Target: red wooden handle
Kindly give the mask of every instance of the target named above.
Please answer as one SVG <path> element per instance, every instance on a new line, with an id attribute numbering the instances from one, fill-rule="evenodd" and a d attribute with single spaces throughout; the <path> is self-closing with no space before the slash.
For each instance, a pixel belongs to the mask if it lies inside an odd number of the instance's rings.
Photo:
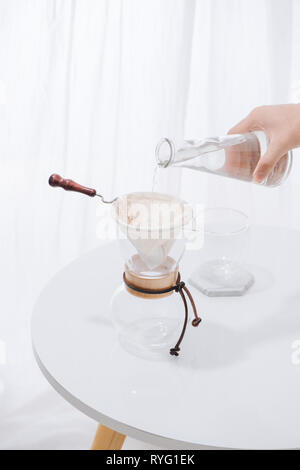
<path id="1" fill-rule="evenodd" d="M 81 185 L 69 179 L 65 179 L 60 176 L 61 175 L 54 174 L 50 176 L 49 180 L 49 184 L 53 187 L 60 187 L 64 189 L 64 190 L 77 192 L 93 197 L 97 194 L 95 189 L 88 188 Z"/>

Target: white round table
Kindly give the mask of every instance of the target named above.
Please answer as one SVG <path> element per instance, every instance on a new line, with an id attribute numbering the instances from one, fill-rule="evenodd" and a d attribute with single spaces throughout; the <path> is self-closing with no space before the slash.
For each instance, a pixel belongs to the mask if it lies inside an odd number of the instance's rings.
<path id="1" fill-rule="evenodd" d="M 117 243 L 108 244 L 80 258 L 59 272 L 48 284 L 37 301 L 32 320 L 32 334 L 34 350 L 39 366 L 49 382 L 66 400 L 87 415 L 117 432 L 167 448 L 194 448 L 205 446 L 240 449 L 279 449 L 300 447 L 300 232 L 276 228 L 252 227 L 252 248 L 249 252 L 250 266 L 257 282 L 244 297 L 228 298 L 207 298 L 191 287 L 192 293 L 203 321 L 198 328 L 188 327 L 180 357 L 171 357 L 166 350 L 166 359 L 159 362 L 142 359 L 125 352 L 119 344 L 110 319 L 109 306 L 111 295 L 122 279 L 123 266 Z M 186 252 L 180 270 L 184 280 L 200 263 L 201 252 Z"/>

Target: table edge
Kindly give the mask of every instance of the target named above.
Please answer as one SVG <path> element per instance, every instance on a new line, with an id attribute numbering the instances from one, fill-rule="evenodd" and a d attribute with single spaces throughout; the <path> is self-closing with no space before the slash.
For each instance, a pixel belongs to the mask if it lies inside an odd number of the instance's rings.
<path id="1" fill-rule="evenodd" d="M 180 449 L 184 450 L 189 449 L 201 450 L 231 449 L 228 447 L 218 447 L 206 444 L 198 444 L 181 441 L 166 437 L 144 431 L 121 422 L 114 419 L 85 404 L 80 400 L 68 391 L 60 384 L 56 380 L 44 365 L 35 347 L 33 337 L 32 340 L 32 347 L 34 356 L 38 366 L 47 381 L 58 394 L 64 398 L 67 402 L 87 416 L 94 420 L 99 424 L 102 424 L 114 430 L 127 436 L 147 443 L 156 445 L 160 447 L 166 445 L 165 449 Z"/>

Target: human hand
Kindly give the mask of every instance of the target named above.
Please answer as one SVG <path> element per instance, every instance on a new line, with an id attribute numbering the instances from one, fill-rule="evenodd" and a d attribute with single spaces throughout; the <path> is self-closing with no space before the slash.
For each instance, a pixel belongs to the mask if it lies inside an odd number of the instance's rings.
<path id="1" fill-rule="evenodd" d="M 300 146 L 300 104 L 289 104 L 285 105 L 262 106 L 254 109 L 247 117 L 229 131 L 229 134 L 238 134 L 250 132 L 258 130 L 263 130 L 269 139 L 269 145 L 265 154 L 257 162 L 253 177 L 254 182 L 259 183 L 265 180 L 272 171 L 281 158 L 287 154 L 289 150 Z"/>

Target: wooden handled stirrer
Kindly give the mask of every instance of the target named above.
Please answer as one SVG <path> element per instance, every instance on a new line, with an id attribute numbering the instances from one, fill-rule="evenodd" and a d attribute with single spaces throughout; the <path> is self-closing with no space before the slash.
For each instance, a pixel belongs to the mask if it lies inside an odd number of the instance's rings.
<path id="1" fill-rule="evenodd" d="M 86 195 L 90 197 L 94 197 L 96 196 L 100 197 L 103 203 L 110 204 L 116 201 L 118 199 L 116 198 L 112 199 L 114 200 L 108 201 L 104 200 L 103 196 L 100 194 L 98 194 L 96 190 L 91 188 L 88 188 L 75 182 L 74 181 L 69 179 L 65 179 L 59 175 L 57 174 L 52 174 L 49 179 L 49 185 L 53 187 L 60 187 L 67 191 L 69 191 L 78 192 Z"/>

